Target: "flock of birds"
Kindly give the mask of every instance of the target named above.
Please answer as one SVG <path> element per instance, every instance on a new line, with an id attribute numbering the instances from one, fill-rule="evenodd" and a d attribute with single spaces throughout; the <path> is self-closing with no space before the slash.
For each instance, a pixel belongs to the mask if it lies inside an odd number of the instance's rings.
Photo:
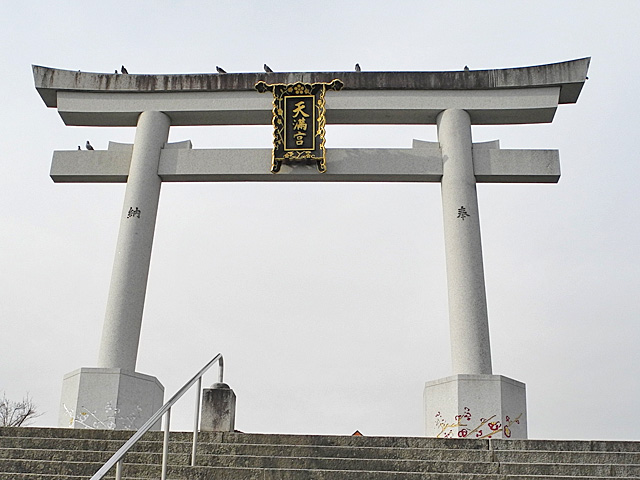
<path id="1" fill-rule="evenodd" d="M 218 74 L 226 74 L 227 72 L 222 67 L 218 66 L 216 66 L 216 70 Z M 268 73 L 274 73 L 274 71 L 265 63 L 263 66 L 265 72 Z M 361 68 L 359 64 L 357 62 L 355 65 L 355 71 L 357 72 L 361 72 Z"/>
<path id="2" fill-rule="evenodd" d="M 129 73 L 125 66 L 123 65 L 122 65 L 119 73 L 117 69 L 116 69 L 114 73 L 117 74 L 127 74 Z M 218 66 L 216 66 L 216 70 L 218 74 L 226 74 L 227 72 L 222 67 Z M 265 63 L 263 66 L 265 72 L 268 73 L 274 73 L 274 71 Z M 362 71 L 360 66 L 357 62 L 355 65 L 355 70 L 356 72 L 360 72 Z M 465 66 L 466 70 L 468 70 L 467 66 L 466 68 Z"/>
<path id="3" fill-rule="evenodd" d="M 122 65 L 119 73 L 116 68 L 115 74 L 127 74 L 129 73 L 124 65 Z M 221 66 L 216 66 L 216 70 L 218 74 L 226 74 L 227 72 Z M 263 66 L 265 73 L 274 73 L 274 71 L 265 63 Z M 359 63 L 355 63 L 355 71 L 360 72 L 362 71 Z M 470 71 L 469 67 L 465 64 L 464 69 L 465 73 Z"/>

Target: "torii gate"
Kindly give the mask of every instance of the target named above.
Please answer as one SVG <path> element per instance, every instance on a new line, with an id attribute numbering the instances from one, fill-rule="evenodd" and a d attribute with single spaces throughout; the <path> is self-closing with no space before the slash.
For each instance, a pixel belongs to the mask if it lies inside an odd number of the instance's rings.
<path id="1" fill-rule="evenodd" d="M 82 368 L 64 376 L 59 425 L 83 428 L 76 413 L 82 408 L 94 413 L 110 406 L 124 412 L 139 410 L 138 421 L 145 422 L 162 403 L 163 387 L 156 378 L 135 371 L 143 309 L 161 182 L 249 181 L 440 182 L 442 191 L 453 376 L 426 383 L 425 392 L 426 436 L 489 438 L 527 438 L 525 384 L 492 373 L 482 254 L 476 188 L 476 182 L 520 183 L 525 182 L 554 183 L 560 178 L 559 157 L 557 150 L 501 150 L 498 141 L 472 144 L 471 125 L 550 123 L 559 104 L 575 103 L 585 82 L 590 57 L 555 64 L 498 70 L 435 72 L 333 72 L 155 75 L 123 75 L 77 72 L 33 66 L 36 88 L 47 106 L 56 108 L 67 126 L 136 126 L 134 145 L 110 144 L 107 151 L 54 151 L 50 177 L 56 182 L 127 183 L 97 368 Z M 326 92 L 326 120 L 333 124 L 437 124 L 438 142 L 415 141 L 411 149 L 326 149 L 326 173 L 304 164 L 283 165 L 277 174 L 271 173 L 271 149 L 192 149 L 190 141 L 167 145 L 169 127 L 197 125 L 260 125 L 272 123 L 272 97 L 255 92 L 255 83 L 282 84 L 330 82 L 337 78 L 345 85 L 341 92 Z M 130 428 L 123 419 L 113 417 L 110 428 Z"/>

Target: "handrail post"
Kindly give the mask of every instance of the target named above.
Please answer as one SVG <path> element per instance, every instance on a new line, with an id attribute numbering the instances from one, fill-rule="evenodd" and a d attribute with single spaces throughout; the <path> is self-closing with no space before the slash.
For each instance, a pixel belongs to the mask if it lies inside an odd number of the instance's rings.
<path id="1" fill-rule="evenodd" d="M 122 476 L 123 459 L 122 461 L 122 459 L 116 463 L 116 471 L 115 480 L 121 480 Z"/>
<path id="2" fill-rule="evenodd" d="M 194 427 L 193 440 L 192 451 L 191 466 L 195 466 L 196 462 L 197 440 L 198 432 L 199 428 L 200 408 L 200 403 L 202 387 L 202 377 L 199 377 L 197 382 L 196 393 L 196 397 L 194 417 Z"/>
<path id="3" fill-rule="evenodd" d="M 169 434 L 170 426 L 170 422 L 171 408 L 169 408 L 165 414 L 164 431 L 163 448 L 162 457 L 162 461 L 161 480 L 166 480 L 167 469 L 168 449 Z"/>
<path id="4" fill-rule="evenodd" d="M 219 383 L 223 383 L 223 379 L 224 361 L 222 355 L 220 355 L 218 360 L 219 366 Z"/>

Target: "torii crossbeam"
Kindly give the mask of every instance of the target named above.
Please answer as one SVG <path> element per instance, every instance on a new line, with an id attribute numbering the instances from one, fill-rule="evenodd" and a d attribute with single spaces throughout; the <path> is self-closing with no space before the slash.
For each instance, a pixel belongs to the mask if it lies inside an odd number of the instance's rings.
<path id="1" fill-rule="evenodd" d="M 155 378 L 134 372 L 161 182 L 250 181 L 441 182 L 442 193 L 453 372 L 453 376 L 427 383 L 425 391 L 426 433 L 430 436 L 473 436 L 479 438 L 527 438 L 525 384 L 492 373 L 476 182 L 520 183 L 525 182 L 554 183 L 561 177 L 557 150 L 501 150 L 497 141 L 472 144 L 471 125 L 551 123 L 559 104 L 575 103 L 584 84 L 590 59 L 585 58 L 566 62 L 513 69 L 440 72 L 335 72 L 163 75 L 124 75 L 76 72 L 33 66 L 35 86 L 47 106 L 56 108 L 67 126 L 137 126 L 134 145 L 110 144 L 106 151 L 55 151 L 50 175 L 55 182 L 123 182 L 127 184 L 97 369 L 83 368 L 65 376 L 59 424 L 69 425 L 69 417 L 80 405 L 116 402 L 122 411 L 142 405 L 141 421 L 153 414 L 155 404 L 162 399 L 162 387 Z M 326 149 L 326 173 L 319 173 L 314 167 L 300 164 L 284 165 L 278 174 L 270 173 L 271 151 L 267 149 L 192 149 L 190 141 L 167 145 L 169 127 L 192 125 L 264 125 L 272 123 L 272 97 L 258 94 L 253 87 L 260 81 L 276 84 L 330 82 L 337 78 L 345 85 L 340 92 L 326 92 L 326 124 L 437 124 L 438 142 L 415 141 L 411 149 Z M 104 376 L 113 375 L 115 387 L 102 387 Z"/>

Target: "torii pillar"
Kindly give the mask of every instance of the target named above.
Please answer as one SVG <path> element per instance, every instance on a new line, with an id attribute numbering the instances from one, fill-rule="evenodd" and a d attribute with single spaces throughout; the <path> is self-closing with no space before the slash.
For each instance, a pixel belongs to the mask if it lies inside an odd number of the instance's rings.
<path id="1" fill-rule="evenodd" d="M 441 185 L 449 309 L 450 335 L 453 376 L 427 383 L 424 390 L 426 435 L 438 437 L 504 438 L 527 439 L 526 390 L 524 383 L 502 376 L 492 374 L 491 354 L 478 205 L 474 167 L 470 115 L 462 109 L 447 109 L 437 116 L 438 138 L 442 156 L 443 170 Z"/>
<path id="2" fill-rule="evenodd" d="M 122 75 L 76 72 L 33 66 L 36 87 L 47 106 L 56 108 L 67 125 L 137 127 L 134 146 L 110 143 L 107 151 L 55 151 L 50 175 L 55 182 L 127 182 L 127 186 L 97 369 L 85 367 L 64 377 L 60 424 L 69 424 L 69 410 L 64 401 L 94 413 L 115 398 L 129 399 L 123 404 L 152 410 L 153 399 L 142 405 L 134 402 L 162 397 L 158 380 L 135 372 L 135 368 L 160 182 L 300 181 L 305 182 L 441 182 L 446 257 L 453 375 L 427 383 L 424 390 L 426 436 L 481 438 L 527 438 L 525 384 L 492 372 L 476 183 L 555 183 L 560 177 L 559 156 L 556 150 L 501 150 L 497 141 L 472 144 L 471 125 L 551 123 L 559 104 L 575 103 L 584 84 L 590 58 L 559 63 L 511 69 L 449 72 L 320 72 L 187 75 Z M 340 78 L 344 90 L 326 94 L 326 121 L 335 124 L 409 124 L 438 125 L 438 142 L 414 141 L 412 149 L 326 149 L 326 174 L 304 165 L 283 165 L 278 174 L 271 174 L 271 149 L 191 149 L 191 143 L 165 144 L 170 126 L 207 125 L 264 125 L 272 123 L 272 100 L 253 89 L 258 81 L 277 84 L 328 82 Z"/>
<path id="3" fill-rule="evenodd" d="M 59 425 L 80 428 L 137 429 L 163 405 L 164 388 L 157 378 L 136 371 L 137 356 L 161 183 L 158 173 L 161 152 L 168 139 L 170 119 L 166 114 L 156 111 L 144 111 L 138 116 L 135 139 L 132 150 L 122 213 L 98 359 L 97 368 L 82 368 L 66 375 L 63 381 L 62 398 L 59 416 Z M 155 429 L 161 428 L 159 421 Z"/>

